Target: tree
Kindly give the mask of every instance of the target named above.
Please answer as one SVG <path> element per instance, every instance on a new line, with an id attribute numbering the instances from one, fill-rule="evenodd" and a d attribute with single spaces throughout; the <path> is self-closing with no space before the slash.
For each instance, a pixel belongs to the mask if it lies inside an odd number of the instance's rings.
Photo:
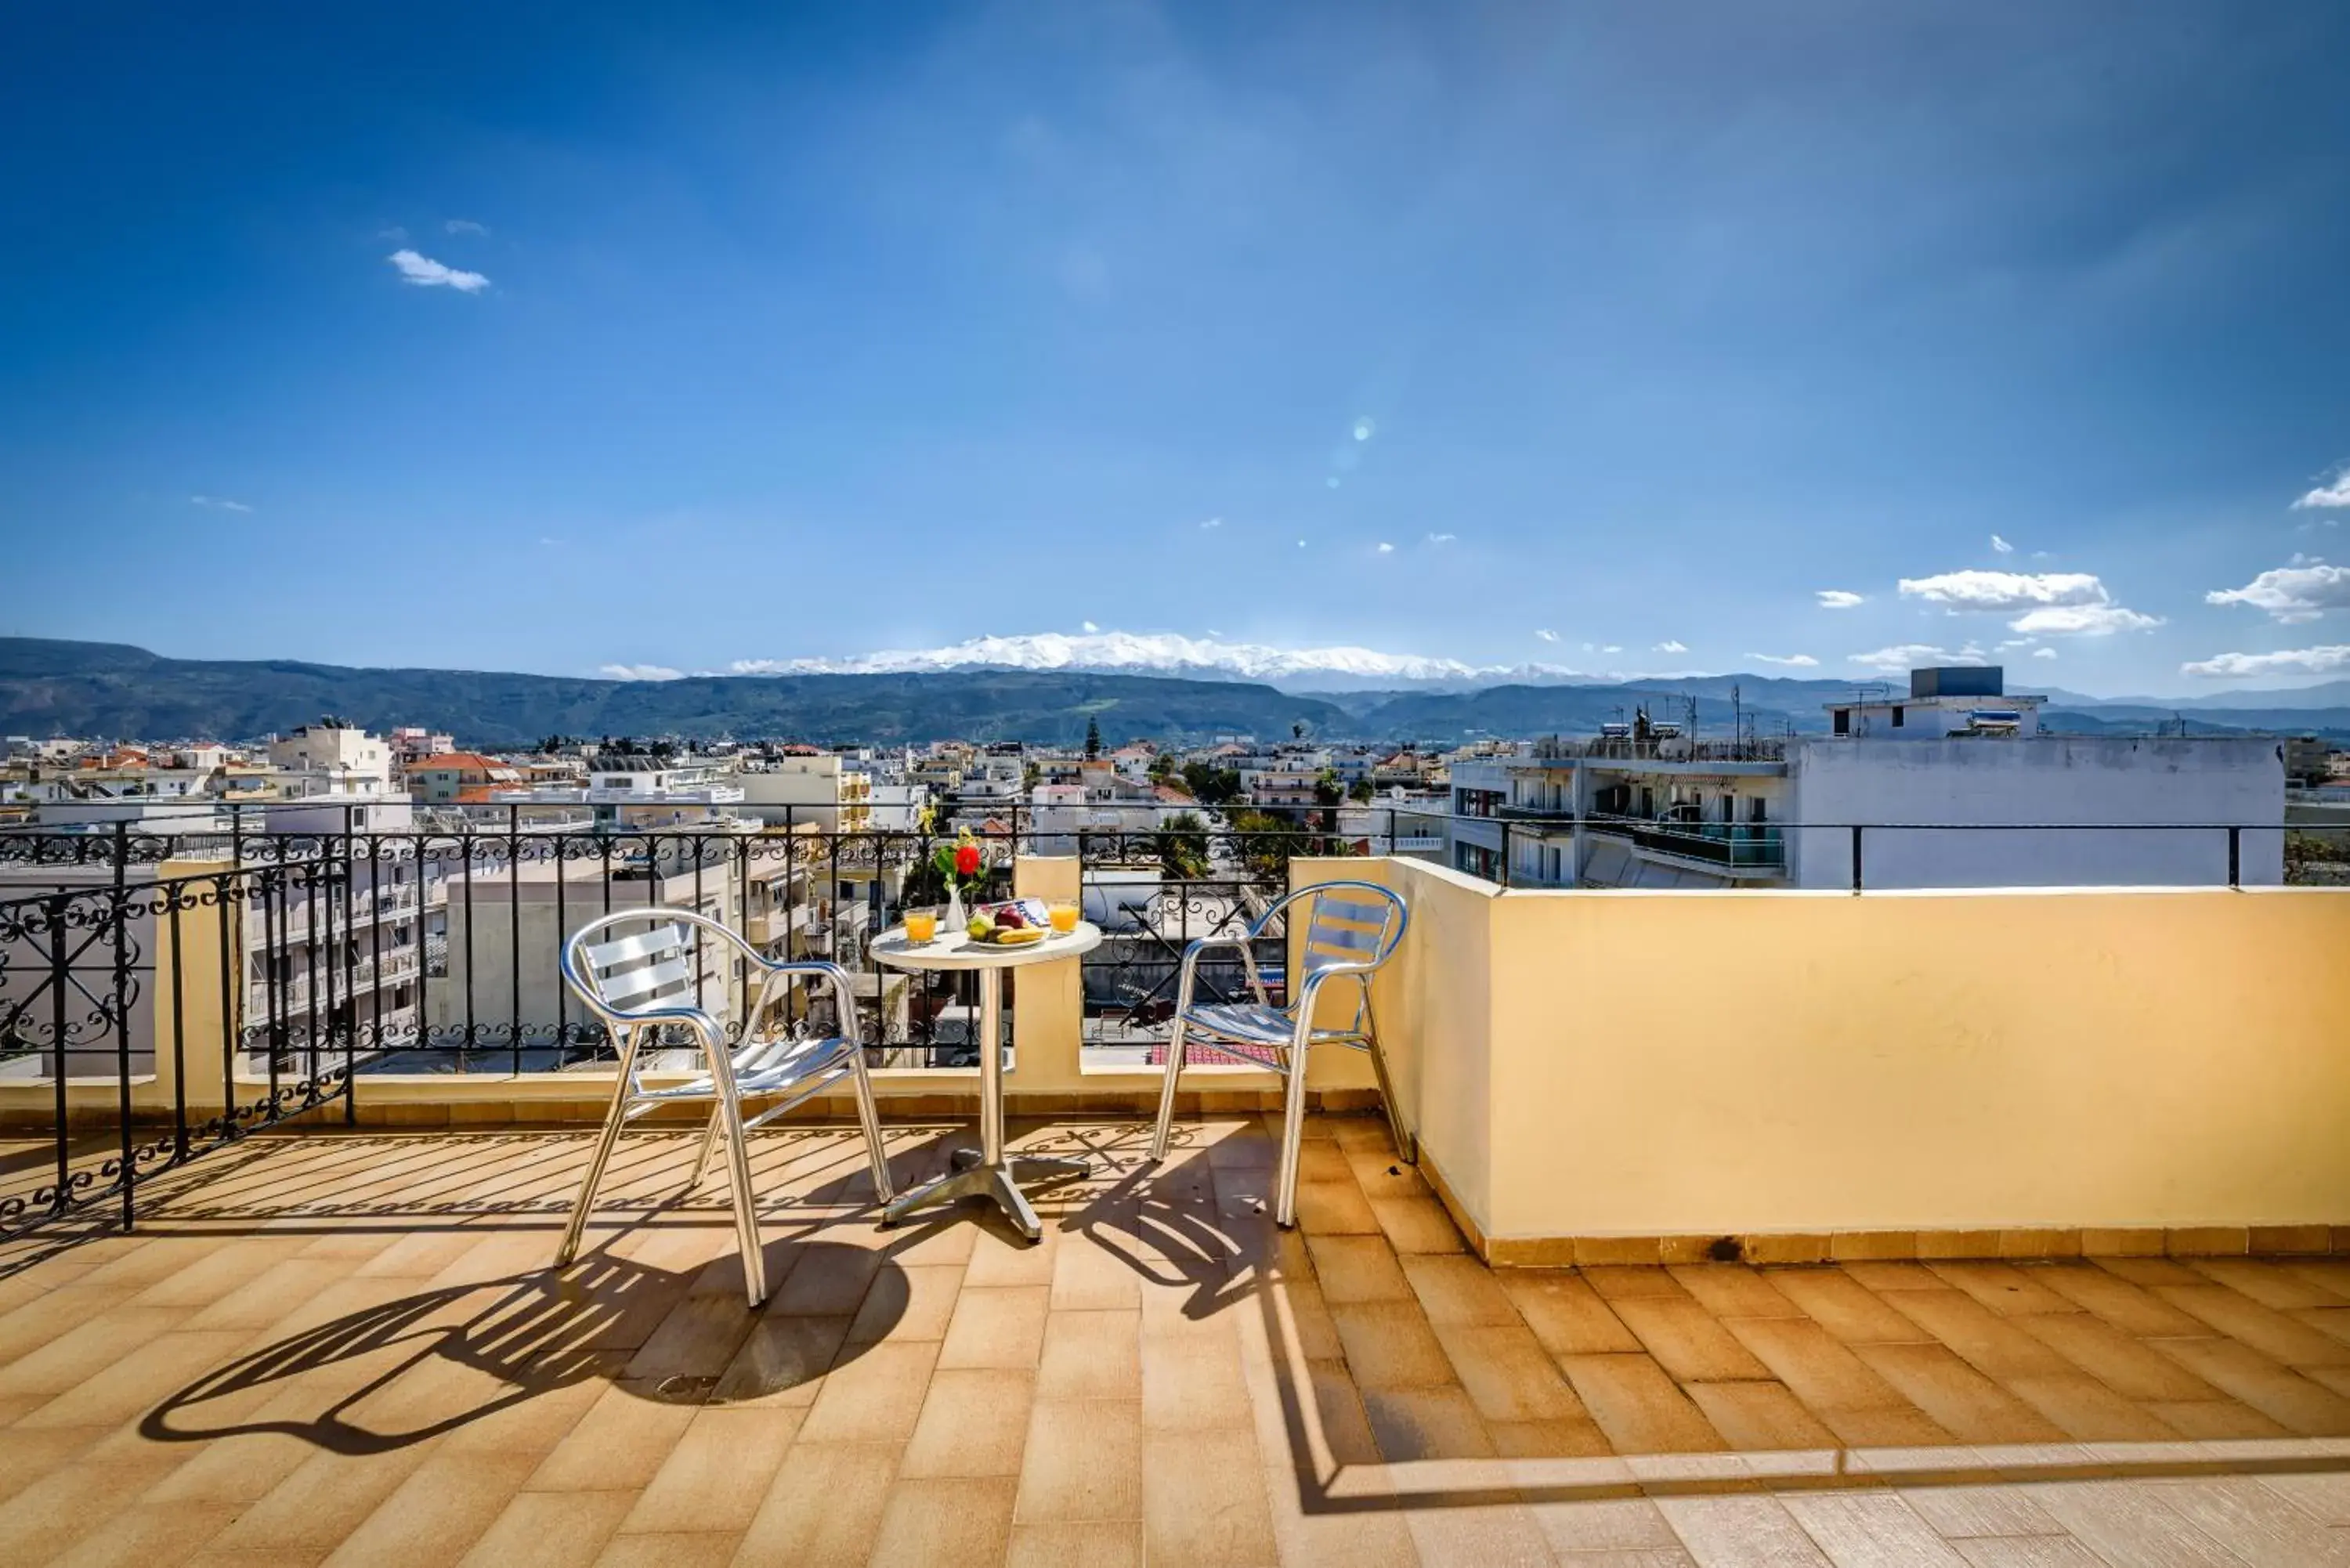
<path id="1" fill-rule="evenodd" d="M 1374 788 L 1368 777 L 1357 778 L 1348 788 L 1347 795 L 1350 800 L 1357 804 L 1368 804 L 1375 796 Z"/>
<path id="2" fill-rule="evenodd" d="M 1164 781 L 1175 774 L 1177 770 L 1176 760 L 1170 752 L 1160 751 L 1154 755 L 1148 768 L 1149 776 L 1156 781 Z"/>
<path id="3" fill-rule="evenodd" d="M 1185 784 L 1195 799 L 1210 807 L 1222 806 L 1242 797 L 1241 778 L 1236 771 L 1218 768 L 1207 762 L 1196 760 L 1182 765 L 1181 774 Z"/>
<path id="4" fill-rule="evenodd" d="M 1182 811 L 1167 819 L 1157 837 L 1157 851 L 1163 875 L 1174 879 L 1198 879 L 1210 874 L 1209 842 L 1204 822 L 1194 814 Z"/>
<path id="5" fill-rule="evenodd" d="M 1334 814 L 1344 799 L 1344 792 L 1333 770 L 1325 769 L 1315 780 L 1315 790 L 1316 809 L 1315 813 L 1315 826 L 1325 832 L 1332 831 L 1336 826 Z"/>
<path id="6" fill-rule="evenodd" d="M 1232 817 L 1237 857 L 1255 881 L 1267 886 L 1286 886 L 1289 860 L 1296 855 L 1307 853 L 1307 839 L 1295 824 L 1285 818 L 1257 811 L 1240 811 Z"/>
<path id="7" fill-rule="evenodd" d="M 1089 717 L 1084 748 L 1085 758 L 1094 760 L 1099 757 L 1103 749 L 1103 742 L 1097 718 Z"/>

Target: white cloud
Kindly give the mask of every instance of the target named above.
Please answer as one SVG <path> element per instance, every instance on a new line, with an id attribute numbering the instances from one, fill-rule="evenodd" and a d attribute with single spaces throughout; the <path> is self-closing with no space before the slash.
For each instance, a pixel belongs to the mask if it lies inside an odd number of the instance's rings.
<path id="1" fill-rule="evenodd" d="M 411 249 L 402 248 L 387 258 L 400 273 L 404 282 L 420 286 L 446 286 L 469 294 L 486 288 L 491 281 L 483 274 L 451 268 Z"/>
<path id="2" fill-rule="evenodd" d="M 1431 532 L 1426 535 L 1426 543 L 1431 545 L 1442 545 L 1454 542 L 1458 535 L 1450 532 Z"/>
<path id="3" fill-rule="evenodd" d="M 2207 592 L 2205 602 L 2218 606 L 2246 605 L 2264 611 L 2279 621 L 2290 623 L 2314 619 L 2330 610 L 2350 608 L 2350 567 L 2325 565 L 2296 555 L 2294 566 L 2264 570 L 2241 588 Z"/>
<path id="4" fill-rule="evenodd" d="M 1548 629 L 1538 629 L 1534 633 L 1537 639 L 1547 643 L 1555 643 L 1558 639 L 1558 635 L 1555 631 Z"/>
<path id="5" fill-rule="evenodd" d="M 2056 649 L 2043 647 L 2034 650 L 2031 657 L 2043 659 L 2054 659 L 2059 657 Z"/>
<path id="6" fill-rule="evenodd" d="M 1865 653 L 1848 655 L 1848 662 L 1890 672 L 1898 672 L 1922 666 L 1978 664 L 1987 662 L 1981 649 L 1971 642 L 1960 650 L 1951 650 L 1938 646 L 1914 643 L 1890 646 Z"/>
<path id="7" fill-rule="evenodd" d="M 1219 528 L 1223 525 L 1223 519 L 1219 515 L 1203 520 L 1198 526 L 1203 530 L 1211 530 Z"/>
<path id="8" fill-rule="evenodd" d="M 254 509 L 251 505 L 229 499 L 192 494 L 189 499 L 192 504 L 208 509 L 249 514 Z"/>
<path id="9" fill-rule="evenodd" d="M 2330 479 L 2306 493 L 2292 504 L 2295 509 L 2350 507 L 2350 464 L 2345 464 Z"/>
<path id="10" fill-rule="evenodd" d="M 1688 646 L 1676 639 L 1668 639 L 1654 645 L 1653 651 L 1671 654 L 1680 654 L 1688 651 Z"/>
<path id="11" fill-rule="evenodd" d="M 1377 553 L 1383 555 L 1393 554 L 1395 547 L 1391 543 L 1380 542 L 1377 546 Z"/>
<path id="12" fill-rule="evenodd" d="M 1993 533 L 1989 540 L 1995 552 L 2003 556 L 2014 553 L 2015 546 L 1997 533 Z"/>
<path id="13" fill-rule="evenodd" d="M 1994 611 L 2024 610 L 2038 607 L 2109 604 L 2111 598 L 2098 576 L 2082 573 L 2021 574 L 1999 571 L 1962 570 L 1921 578 L 1898 580 L 1899 594 L 1960 610 Z"/>
<path id="14" fill-rule="evenodd" d="M 1865 602 L 1865 596 L 1855 592 L 1838 589 L 1815 590 L 1820 607 L 1834 609 L 1846 609 L 1857 607 Z"/>
<path id="15" fill-rule="evenodd" d="M 2161 618 L 2119 607 L 2096 575 L 2083 573 L 2025 573 L 1967 570 L 1898 582 L 1901 596 L 1943 606 L 1953 613 L 2010 611 L 2023 612 L 2008 624 L 2012 631 L 2027 636 L 2054 635 L 2103 636 L 2124 630 L 2146 630 L 2163 624 Z"/>
<path id="16" fill-rule="evenodd" d="M 1803 653 L 1788 656 L 1775 656 L 1759 653 L 1749 653 L 1743 657 L 1760 663 L 1794 668 L 1817 668 L 1819 661 L 1816 658 Z"/>
<path id="17" fill-rule="evenodd" d="M 450 219 L 445 222 L 444 230 L 452 235 L 461 234 L 486 236 L 491 233 L 487 226 L 477 222 L 463 219 Z"/>
<path id="18" fill-rule="evenodd" d="M 1081 623 L 1083 631 L 1088 634 L 1097 633 L 1099 628 L 1097 624 L 1089 620 L 1086 620 Z"/>
<path id="19" fill-rule="evenodd" d="M 410 236 L 404 226 L 393 225 L 378 232 L 376 239 L 401 244 L 405 244 Z"/>
<path id="20" fill-rule="evenodd" d="M 1607 654 L 1617 654 L 1623 651 L 1621 645 L 1607 645 L 1598 651 Z"/>
<path id="21" fill-rule="evenodd" d="M 537 541 L 540 545 L 546 547 L 559 547 L 567 545 L 567 541 L 552 536 L 540 536 Z"/>
<path id="22" fill-rule="evenodd" d="M 619 680 L 663 681 L 682 679 L 685 672 L 672 668 L 650 664 L 632 664 L 608 663 L 599 667 L 598 673 L 606 678 Z"/>
<path id="23" fill-rule="evenodd" d="M 2262 654 L 2233 652 L 2217 655 L 2207 660 L 2182 664 L 2181 672 L 2192 676 L 2238 678 L 2282 674 L 2321 674 L 2350 670 L 2350 645 L 2334 645 Z"/>
<path id="24" fill-rule="evenodd" d="M 2067 635 L 2103 636 L 2124 630 L 2147 630 L 2164 624 L 2162 618 L 2144 614 L 2116 605 L 2058 606 L 2032 610 L 2009 624 L 2012 630 L 2027 635 Z"/>
<path id="25" fill-rule="evenodd" d="M 1267 680 L 1327 673 L 1403 680 L 1457 680 L 1468 677 L 1513 673 L 1504 666 L 1475 666 L 1452 659 L 1389 652 L 1353 646 L 1291 647 L 1206 640 L 1175 633 L 1133 633 L 1113 630 L 1091 634 L 1047 633 L 982 636 L 954 645 L 931 649 L 889 649 L 847 657 L 737 659 L 729 668 L 734 675 L 918 672 L 979 668 L 1036 670 L 1099 670 L 1178 675 L 1211 670 Z"/>
<path id="26" fill-rule="evenodd" d="M 1299 538 L 1296 542 L 1296 547 L 1302 550 L 1307 547 L 1307 544 L 1306 540 L 1303 538 Z"/>

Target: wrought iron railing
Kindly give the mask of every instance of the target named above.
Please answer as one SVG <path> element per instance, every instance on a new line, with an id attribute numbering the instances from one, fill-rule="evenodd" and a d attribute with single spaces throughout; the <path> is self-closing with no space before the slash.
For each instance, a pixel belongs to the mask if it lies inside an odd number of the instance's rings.
<path id="1" fill-rule="evenodd" d="M 349 981 L 315 949 L 307 967 L 292 961 L 296 929 L 275 915 L 286 903 L 348 894 L 348 867 L 322 858 L 135 880 L 127 860 L 94 875 L 70 863 L 43 867 L 51 885 L 0 899 L 0 1083 L 47 1092 L 36 1140 L 0 1166 L 0 1236 L 78 1213 L 131 1217 L 138 1186 L 221 1144 L 333 1104 L 350 1111 L 349 1081 L 359 1043 L 349 1026 Z M 247 971 L 248 928 L 261 929 L 262 981 L 255 986 Z"/>

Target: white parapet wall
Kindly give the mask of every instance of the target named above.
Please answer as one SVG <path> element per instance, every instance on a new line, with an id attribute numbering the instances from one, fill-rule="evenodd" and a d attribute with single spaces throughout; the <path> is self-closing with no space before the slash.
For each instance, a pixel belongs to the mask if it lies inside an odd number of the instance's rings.
<path id="1" fill-rule="evenodd" d="M 1836 1237 L 1973 1237 L 1978 1253 L 2012 1232 L 2061 1252 L 2099 1234 L 2231 1233 L 2240 1251 L 2254 1228 L 2323 1239 L 2350 1209 L 2350 890 L 2011 890 L 1880 894 L 1501 890 L 1461 874 L 1399 859 L 1371 864 L 1414 909 L 1413 934 L 1376 992 L 1397 1044 L 1399 1089 L 1432 1176 L 1496 1258 L 1557 1261 L 1572 1241 L 1816 1237 L 1825 1256 Z M 1299 863 L 1299 879 L 1364 874 L 1360 861 Z"/>

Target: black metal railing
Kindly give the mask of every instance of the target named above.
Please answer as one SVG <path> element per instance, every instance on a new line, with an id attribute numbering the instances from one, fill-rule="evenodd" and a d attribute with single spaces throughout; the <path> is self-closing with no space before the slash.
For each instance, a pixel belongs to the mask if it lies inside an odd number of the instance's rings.
<path id="1" fill-rule="evenodd" d="M 325 1009 L 358 1074 L 570 1072 L 613 1059 L 612 1042 L 559 981 L 561 940 L 588 919 L 629 907 L 689 907 L 727 922 L 772 958 L 836 961 L 855 978 L 861 1035 L 877 1067 L 973 1065 L 977 1011 L 970 977 L 889 968 L 870 961 L 870 941 L 912 909 L 945 901 L 930 863 L 949 833 L 801 823 L 794 811 L 763 828 L 582 829 L 574 822 L 541 828 L 522 806 L 436 829 L 363 826 L 355 806 L 339 831 L 318 831 L 317 805 L 302 803 L 299 831 L 276 831 L 270 812 L 248 806 L 197 831 L 0 832 L 0 882 L 47 876 L 152 880 L 172 868 L 224 867 L 268 892 L 231 966 L 242 1016 Z M 1291 855 L 1388 853 L 1399 843 L 1437 844 L 1425 829 L 1399 840 L 1396 814 L 1314 809 L 1278 814 L 1089 805 L 1080 814 L 1006 806 L 979 834 L 990 865 L 975 898 L 1009 897 L 1015 854 L 1074 855 L 1083 867 L 1081 898 L 1108 938 L 1086 966 L 1088 1039 L 1107 1045 L 1162 1031 L 1172 1000 L 1172 962 L 1191 940 L 1246 926 L 1285 888 Z M 732 975 L 698 976 L 699 1001 L 728 1002 Z"/>
<path id="2" fill-rule="evenodd" d="M 1601 812 L 1544 815 L 1531 811 L 1499 819 L 1453 818 L 1455 827 L 1474 820 L 1483 838 L 1458 844 L 1451 863 L 1507 886 L 1561 886 L 1561 878 L 1529 875 L 1519 852 L 1557 846 L 1579 833 L 1628 840 L 1637 849 L 1729 870 L 1777 875 L 1813 888 L 1846 888 L 1856 893 L 1876 887 L 2145 886 L 2350 885 L 2350 827 L 2294 823 L 1818 822 L 1737 823 L 1698 819 L 1682 809 L 1655 817 Z M 1956 852 L 1921 850 L 1954 840 L 1967 847 Z"/>
<path id="3" fill-rule="evenodd" d="M 20 875 L 0 904 L 0 1083 L 47 1091 L 42 1115 L 0 1129 L 10 1151 L 0 1162 L 0 1237 L 78 1213 L 130 1220 L 138 1187 L 212 1148 L 331 1104 L 351 1111 L 349 1081 L 359 1043 L 351 1023 L 348 866 L 328 858 L 146 877 L 124 857 L 107 867 L 63 863 L 39 868 L 48 881 L 37 891 Z"/>

